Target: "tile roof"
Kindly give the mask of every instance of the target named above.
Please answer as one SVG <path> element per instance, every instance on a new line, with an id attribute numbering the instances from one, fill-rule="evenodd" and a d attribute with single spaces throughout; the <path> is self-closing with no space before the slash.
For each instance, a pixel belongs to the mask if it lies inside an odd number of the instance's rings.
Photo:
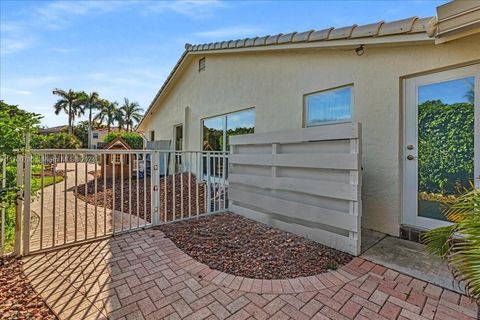
<path id="1" fill-rule="evenodd" d="M 433 31 L 434 17 L 418 18 L 417 16 L 390 22 L 378 21 L 380 22 L 363 25 L 355 25 L 337 28 L 329 28 L 321 30 L 312 30 L 301 32 L 296 32 L 258 37 L 233 40 L 200 44 L 185 44 L 186 52 L 219 50 L 284 44 L 336 40 L 386 36 L 403 34 L 424 33 L 428 33 L 431 37 Z"/>
<path id="2" fill-rule="evenodd" d="M 185 50 L 152 101 L 137 127 L 140 128 L 144 121 L 152 112 L 153 107 L 155 103 L 170 82 L 185 59 L 191 53 L 206 51 L 242 49 L 243 48 L 273 46 L 277 45 L 311 43 L 325 41 L 370 38 L 379 38 L 385 36 L 405 35 L 414 34 L 425 33 L 430 37 L 434 37 L 436 32 L 436 17 L 427 17 L 423 18 L 413 17 L 389 22 L 381 21 L 374 23 L 363 25 L 355 25 L 338 28 L 330 28 L 319 30 L 310 30 L 302 32 L 296 32 L 258 37 L 199 44 L 185 44 Z"/>

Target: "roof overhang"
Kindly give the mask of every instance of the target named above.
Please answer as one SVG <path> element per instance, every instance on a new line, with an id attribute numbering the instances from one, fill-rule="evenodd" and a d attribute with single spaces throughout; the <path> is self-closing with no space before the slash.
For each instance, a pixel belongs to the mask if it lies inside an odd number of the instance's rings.
<path id="1" fill-rule="evenodd" d="M 261 52 L 301 51 L 347 49 L 354 49 L 361 45 L 369 47 L 387 47 L 411 45 L 434 44 L 435 40 L 424 33 L 418 33 L 395 35 L 380 37 L 372 37 L 349 39 L 334 40 L 313 42 L 281 44 L 275 45 L 245 47 L 237 48 L 196 51 L 184 51 L 180 58 L 156 95 L 138 125 L 136 130 L 143 133 L 145 123 L 152 115 L 159 103 L 173 85 L 175 81 L 188 65 L 192 57 L 221 54 Z"/>
<path id="2" fill-rule="evenodd" d="M 438 7 L 437 8 L 436 37 L 436 43 L 442 43 L 464 37 L 480 32 L 480 1 L 474 1 L 467 0 L 457 1 L 459 0 L 450 2 Z"/>

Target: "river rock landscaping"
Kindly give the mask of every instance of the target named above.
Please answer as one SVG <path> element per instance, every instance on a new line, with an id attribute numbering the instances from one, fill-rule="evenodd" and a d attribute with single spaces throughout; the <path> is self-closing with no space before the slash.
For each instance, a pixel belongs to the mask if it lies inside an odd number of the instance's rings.
<path id="1" fill-rule="evenodd" d="M 183 217 L 188 217 L 189 211 L 191 215 L 203 214 L 206 212 L 205 199 L 206 188 L 205 183 L 201 182 L 197 183 L 197 179 L 193 174 L 189 177 L 188 173 L 180 173 L 160 179 L 160 211 L 161 215 L 160 220 L 163 222 L 174 220 L 182 217 L 181 213 L 183 210 Z M 77 190 L 73 190 L 76 195 L 79 199 L 84 200 L 91 204 L 96 204 L 103 207 L 105 198 L 107 208 L 113 209 L 114 202 L 113 199 L 115 198 L 115 210 L 120 211 L 123 197 L 123 212 L 132 214 L 137 215 L 137 178 L 132 176 L 131 183 L 128 178 L 124 178 L 123 189 L 119 178 L 115 180 L 115 197 L 113 197 L 113 193 L 114 187 L 112 178 L 107 180 L 105 189 L 103 177 L 97 177 L 97 191 L 95 194 L 95 180 L 90 180 L 87 184 L 87 194 L 85 194 L 85 185 L 79 186 Z M 151 182 L 149 176 L 145 182 L 143 178 L 138 180 L 138 213 L 139 217 L 151 223 L 151 210 L 150 206 L 151 192 Z M 132 187 L 130 200 L 129 191 L 130 182 Z M 190 203 L 188 202 L 189 195 L 189 191 L 191 196 Z M 165 198 L 167 198 L 167 205 L 165 209 Z M 175 210 L 172 209 L 175 202 Z M 197 193 L 198 195 L 198 204 L 197 201 Z"/>
<path id="2" fill-rule="evenodd" d="M 21 260 L 13 257 L 0 259 L 0 319 L 57 319 L 40 296 L 35 292 L 23 273 Z"/>
<path id="3" fill-rule="evenodd" d="M 263 279 L 277 279 L 316 275 L 331 269 L 335 269 L 349 262 L 353 256 L 322 245 L 313 241 L 231 213 L 206 216 L 195 219 L 177 222 L 157 227 L 181 249 L 195 259 L 214 269 L 238 276 Z"/>

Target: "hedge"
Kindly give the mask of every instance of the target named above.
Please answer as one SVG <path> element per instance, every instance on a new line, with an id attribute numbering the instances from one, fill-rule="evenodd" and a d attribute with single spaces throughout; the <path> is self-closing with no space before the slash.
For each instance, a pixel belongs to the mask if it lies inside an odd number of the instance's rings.
<path id="1" fill-rule="evenodd" d="M 472 103 L 464 103 L 446 104 L 439 100 L 425 101 L 418 106 L 418 149 L 419 153 L 418 164 L 419 192 L 426 192 L 448 194 L 457 193 L 457 189 L 470 185 L 474 166 L 474 108 Z"/>
<path id="2" fill-rule="evenodd" d="M 108 143 L 119 137 L 129 144 L 132 149 L 143 149 L 143 146 L 144 142 L 143 138 L 140 134 L 132 132 L 109 132 L 104 138 L 104 142 Z"/>

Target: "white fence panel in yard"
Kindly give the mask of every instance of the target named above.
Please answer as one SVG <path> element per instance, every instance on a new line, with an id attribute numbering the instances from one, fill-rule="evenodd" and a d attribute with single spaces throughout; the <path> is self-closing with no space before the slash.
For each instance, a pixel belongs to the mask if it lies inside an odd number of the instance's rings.
<path id="1" fill-rule="evenodd" d="M 155 150 L 111 150 L 28 149 L 17 156 L 17 162 L 0 154 L 0 183 L 2 194 L 0 201 L 0 257 L 14 250 L 17 255 L 26 255 L 100 239 L 117 234 L 181 220 L 195 218 L 205 214 L 225 211 L 228 205 L 226 171 L 228 157 L 226 152 Z M 17 200 L 7 204 L 3 196 L 5 185 L 13 187 L 12 191 Z"/>
<path id="2" fill-rule="evenodd" d="M 360 254 L 361 205 L 361 126 L 357 123 L 348 123 L 321 126 L 296 130 L 236 136 L 230 138 L 231 152 L 229 159 L 229 209 L 233 212 L 293 233 L 301 235 L 336 249 L 356 255 Z"/>

